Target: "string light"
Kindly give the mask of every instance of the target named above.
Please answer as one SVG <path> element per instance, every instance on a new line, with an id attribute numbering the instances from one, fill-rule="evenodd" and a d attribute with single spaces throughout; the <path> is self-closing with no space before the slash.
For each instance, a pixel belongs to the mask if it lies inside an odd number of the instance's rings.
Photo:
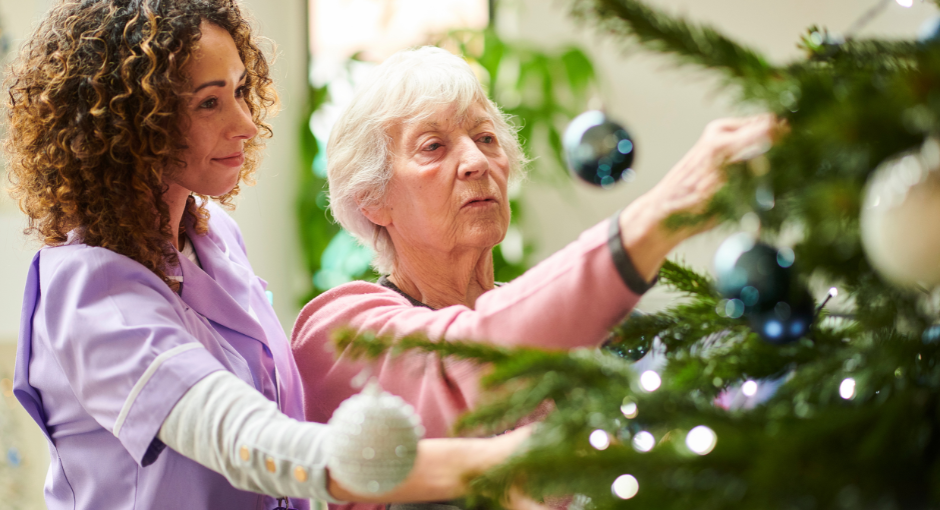
<path id="1" fill-rule="evenodd" d="M 639 452 L 649 452 L 655 445 L 655 438 L 649 431 L 641 431 L 634 436 L 632 442 L 633 448 Z"/>
<path id="2" fill-rule="evenodd" d="M 699 455 L 705 455 L 711 452 L 717 444 L 717 434 L 707 426 L 701 425 L 693 428 L 686 436 L 686 444 L 690 450 Z"/>
<path id="3" fill-rule="evenodd" d="M 629 474 L 625 474 L 618 477 L 613 483 L 611 487 L 612 493 L 617 497 L 621 499 L 629 499 L 633 497 L 638 493 L 639 485 L 635 477 Z"/>
<path id="4" fill-rule="evenodd" d="M 848 400 L 853 398 L 855 396 L 856 382 L 853 378 L 847 378 L 842 381 L 839 390 L 840 396 L 844 399 Z"/>
<path id="5" fill-rule="evenodd" d="M 621 412 L 626 418 L 631 419 L 636 418 L 638 411 L 637 405 L 633 402 L 628 399 L 624 399 L 624 402 L 620 408 Z"/>
<path id="6" fill-rule="evenodd" d="M 912 7 L 913 3 L 913 0 L 896 0 L 896 1 L 899 5 L 903 7 L 908 8 Z"/>
<path id="7" fill-rule="evenodd" d="M 661 378 L 658 373 L 652 370 L 647 370 L 641 374 L 640 379 L 640 384 L 643 389 L 648 392 L 652 392 L 659 388 L 661 384 Z"/>
<path id="8" fill-rule="evenodd" d="M 745 396 L 752 397 L 757 393 L 758 389 L 758 383 L 753 380 L 747 380 L 742 386 L 742 392 Z"/>
<path id="9" fill-rule="evenodd" d="M 592 432 L 589 437 L 589 441 L 592 446 L 596 449 L 601 451 L 607 449 L 610 444 L 610 440 L 609 436 L 606 431 L 601 429 L 597 429 Z"/>

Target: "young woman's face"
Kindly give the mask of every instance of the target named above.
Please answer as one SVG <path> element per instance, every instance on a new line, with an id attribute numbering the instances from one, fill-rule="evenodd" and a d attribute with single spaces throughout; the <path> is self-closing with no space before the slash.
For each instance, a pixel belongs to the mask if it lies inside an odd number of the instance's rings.
<path id="1" fill-rule="evenodd" d="M 239 55 L 234 41 L 227 31 L 216 25 L 203 21 L 201 28 L 202 36 L 188 66 L 190 100 L 186 107 L 185 150 L 183 155 L 184 167 L 172 172 L 169 181 L 189 191 L 210 196 L 223 195 L 235 187 L 244 161 L 244 144 L 258 133 L 244 96 L 247 92 L 245 67 Z"/>

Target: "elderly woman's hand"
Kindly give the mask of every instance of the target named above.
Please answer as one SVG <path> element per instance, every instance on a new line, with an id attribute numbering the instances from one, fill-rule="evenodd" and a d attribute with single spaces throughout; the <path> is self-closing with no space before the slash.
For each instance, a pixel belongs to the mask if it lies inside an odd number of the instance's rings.
<path id="1" fill-rule="evenodd" d="M 664 220 L 677 212 L 700 213 L 726 180 L 724 168 L 726 164 L 751 158 L 766 150 L 783 127 L 772 114 L 751 117 L 722 119 L 711 122 L 695 145 L 654 188 L 635 201 L 621 213 L 620 218 L 623 245 L 640 275 L 648 281 L 652 280 L 668 253 L 681 242 L 691 236 L 713 226 L 710 222 L 694 228 L 668 229 L 664 226 Z"/>

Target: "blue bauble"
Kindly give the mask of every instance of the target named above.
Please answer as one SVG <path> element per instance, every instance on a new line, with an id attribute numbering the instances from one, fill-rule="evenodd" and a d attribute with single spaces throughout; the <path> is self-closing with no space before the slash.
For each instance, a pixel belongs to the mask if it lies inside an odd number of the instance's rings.
<path id="1" fill-rule="evenodd" d="M 718 289 L 727 299 L 738 299 L 743 303 L 745 312 L 763 312 L 772 309 L 779 302 L 786 299 L 790 293 L 792 259 L 783 257 L 777 249 L 769 245 L 757 242 L 749 234 L 737 234 L 726 240 L 719 248 L 716 254 L 715 265 L 718 278 Z"/>
<path id="2" fill-rule="evenodd" d="M 806 289 L 800 288 L 784 301 L 779 301 L 771 310 L 760 312 L 752 312 L 747 314 L 748 321 L 751 329 L 767 342 L 775 344 L 785 344 L 798 340 L 807 335 L 815 319 L 815 312 L 813 300 Z"/>
<path id="3" fill-rule="evenodd" d="M 922 340 L 924 344 L 931 344 L 935 343 L 940 342 L 940 324 L 935 323 L 923 331 L 922 336 Z"/>
<path id="4" fill-rule="evenodd" d="M 633 175 L 632 165 L 635 154 L 635 145 L 627 131 L 620 125 L 608 119 L 604 113 L 599 111 L 587 111 L 575 118 L 566 129 L 563 140 L 563 144 L 570 170 L 583 180 L 597 186 L 608 187 Z"/>
<path id="5" fill-rule="evenodd" d="M 731 310 L 728 315 L 734 317 L 746 316 L 753 330 L 770 343 L 788 343 L 799 339 L 808 333 L 815 317 L 813 300 L 804 286 L 797 281 L 793 266 L 794 258 L 791 250 L 779 250 L 767 244 L 758 242 L 748 234 L 738 234 L 729 238 L 718 249 L 715 263 L 718 280 L 718 290 L 729 301 L 726 309 Z"/>
<path id="6" fill-rule="evenodd" d="M 923 22 L 918 29 L 917 41 L 921 43 L 935 43 L 940 41 L 940 17 L 934 17 Z"/>

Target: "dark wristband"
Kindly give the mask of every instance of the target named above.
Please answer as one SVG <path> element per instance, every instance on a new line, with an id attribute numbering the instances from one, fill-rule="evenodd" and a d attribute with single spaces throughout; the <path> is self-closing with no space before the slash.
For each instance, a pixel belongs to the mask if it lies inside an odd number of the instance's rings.
<path id="1" fill-rule="evenodd" d="M 648 282 L 639 274 L 628 254 L 624 248 L 621 236 L 621 231 L 619 219 L 620 210 L 612 216 L 610 223 L 608 239 L 607 244 L 612 256 L 614 264 L 621 278 L 626 286 L 633 292 L 638 295 L 642 295 L 655 285 L 658 280 L 658 274 L 654 277 L 652 281 Z"/>

